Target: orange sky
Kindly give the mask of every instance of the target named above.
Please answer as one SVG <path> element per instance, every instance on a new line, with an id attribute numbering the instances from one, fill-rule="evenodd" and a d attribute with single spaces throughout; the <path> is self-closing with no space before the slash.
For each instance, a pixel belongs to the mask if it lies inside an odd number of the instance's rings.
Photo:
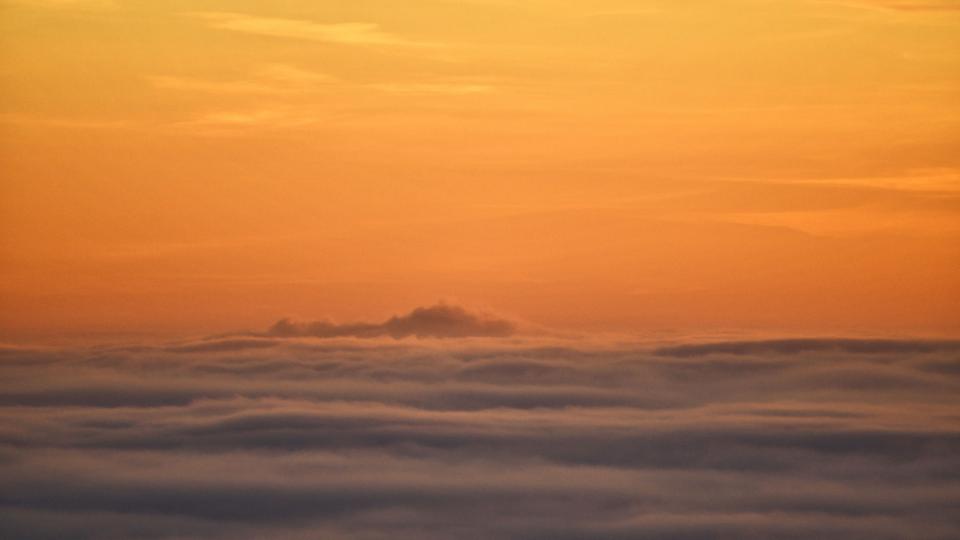
<path id="1" fill-rule="evenodd" d="M 558 328 L 620 331 L 732 329 L 819 333 L 960 334 L 960 2 L 953 0 L 350 0 L 189 0 L 0 0 L 0 338 L 9 340 L 92 332 L 198 333 L 264 327 L 280 317 L 376 319 L 443 299 Z"/>

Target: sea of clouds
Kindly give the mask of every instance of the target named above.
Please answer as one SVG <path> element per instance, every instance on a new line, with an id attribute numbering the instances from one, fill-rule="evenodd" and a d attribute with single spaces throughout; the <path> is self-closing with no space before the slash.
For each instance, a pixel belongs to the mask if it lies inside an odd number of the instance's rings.
<path id="1" fill-rule="evenodd" d="M 496 539 L 926 539 L 960 539 L 960 341 L 817 339 L 672 344 L 522 336 L 511 322 L 474 315 L 453 306 L 434 306 L 377 324 L 279 323 L 268 331 L 155 345 L 42 348 L 0 347 L 0 539 Z"/>

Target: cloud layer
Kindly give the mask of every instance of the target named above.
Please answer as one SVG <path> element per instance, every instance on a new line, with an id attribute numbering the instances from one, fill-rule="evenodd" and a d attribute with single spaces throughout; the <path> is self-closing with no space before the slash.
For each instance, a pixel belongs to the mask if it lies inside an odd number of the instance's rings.
<path id="1" fill-rule="evenodd" d="M 163 345 L 66 349 L 0 348 L 0 537 L 26 539 L 244 539 L 639 538 L 662 539 L 949 539 L 960 535 L 957 505 L 960 500 L 960 361 L 955 343 L 802 340 L 661 347 L 523 338 L 451 338 L 450 321 L 479 322 L 458 308 L 425 308 L 380 324 L 273 332 L 290 337 L 229 337 Z M 395 334 L 441 336 L 449 339 L 394 340 Z"/>

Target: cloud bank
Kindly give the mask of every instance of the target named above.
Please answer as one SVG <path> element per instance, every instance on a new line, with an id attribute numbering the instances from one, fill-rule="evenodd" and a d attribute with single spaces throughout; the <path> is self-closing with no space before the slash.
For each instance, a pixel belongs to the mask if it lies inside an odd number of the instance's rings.
<path id="1" fill-rule="evenodd" d="M 485 315 L 472 313 L 459 306 L 439 304 L 434 306 L 417 308 L 404 316 L 395 316 L 382 323 L 337 324 L 329 322 L 296 323 L 286 319 L 279 321 L 266 334 L 273 337 L 315 337 L 322 338 L 345 337 L 370 338 L 388 336 L 398 339 L 412 336 L 420 338 L 504 337 L 515 334 L 516 326 L 507 320 Z"/>
<path id="2" fill-rule="evenodd" d="M 912 353 L 951 352 L 960 351 L 960 341 L 948 340 L 903 340 L 881 339 L 783 339 L 779 340 L 736 341 L 700 344 L 688 344 L 659 348 L 656 353 L 666 356 L 701 356 L 720 353 L 738 355 L 769 354 L 797 354 L 805 352 L 816 352 L 833 351 L 860 354 L 887 353 Z"/>
<path id="3" fill-rule="evenodd" d="M 460 309 L 424 308 L 379 324 L 313 327 L 309 324 L 271 336 L 236 336 L 164 345 L 62 349 L 0 348 L 0 537 L 23 539 L 451 539 L 891 539 L 951 539 L 960 536 L 960 360 L 956 346 L 920 341 L 797 340 L 660 347 L 516 337 L 459 339 L 450 334 L 486 325 Z M 437 338 L 394 340 L 394 334 Z"/>

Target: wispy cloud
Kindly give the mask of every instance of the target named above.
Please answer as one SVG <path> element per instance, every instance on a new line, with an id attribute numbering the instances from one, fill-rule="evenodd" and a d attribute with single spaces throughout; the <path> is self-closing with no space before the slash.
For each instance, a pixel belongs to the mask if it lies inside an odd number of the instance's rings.
<path id="1" fill-rule="evenodd" d="M 321 23 L 303 19 L 293 19 L 255 16 L 246 14 L 223 12 L 190 12 L 186 15 L 205 22 L 209 27 L 264 36 L 306 40 L 341 45 L 368 46 L 424 46 L 429 44 L 407 39 L 385 31 L 378 24 L 365 22 Z"/>
<path id="2" fill-rule="evenodd" d="M 461 83 L 388 83 L 371 85 L 370 88 L 386 92 L 400 94 L 435 94 L 458 95 L 481 94 L 493 92 L 496 88 L 491 85 L 483 84 Z"/>
<path id="3" fill-rule="evenodd" d="M 222 94 L 287 94 L 313 91 L 329 88 L 333 85 L 349 86 L 356 90 L 367 90 L 404 95 L 463 95 L 491 93 L 497 89 L 494 85 L 476 81 L 456 79 L 429 79 L 425 81 L 396 81 L 373 83 L 363 83 L 347 81 L 330 75 L 283 64 L 269 64 L 258 69 L 245 79 L 231 80 L 219 80 L 206 78 L 162 75 L 148 76 L 147 80 L 158 89 Z"/>
<path id="4" fill-rule="evenodd" d="M 579 16 L 585 18 L 609 18 L 632 17 L 647 17 L 662 14 L 664 11 L 663 7 L 658 5 L 643 5 L 626 9 L 617 9 L 593 11 Z"/>
<path id="5" fill-rule="evenodd" d="M 293 81 L 288 83 L 274 80 L 258 79 L 224 81 L 190 77 L 168 76 L 150 76 L 146 78 L 156 89 L 215 94 L 284 95 L 318 91 L 338 85 L 342 88 L 348 87 L 355 91 L 371 91 L 402 96 L 467 96 L 493 93 L 497 90 L 496 86 L 485 84 L 450 82 L 419 83 L 415 82 L 397 82 L 366 84 L 351 83 L 334 79 L 314 83 L 306 80 L 301 82 Z"/>
<path id="6" fill-rule="evenodd" d="M 866 177 L 842 178 L 796 179 L 791 180 L 785 179 L 766 181 L 770 183 L 798 186 L 822 186 L 851 187 L 880 190 L 927 193 L 939 193 L 956 195 L 960 190 L 960 170 L 948 168 L 928 169 L 909 171 L 903 175 Z"/>
<path id="7" fill-rule="evenodd" d="M 111 9 L 118 8 L 119 4 L 114 0 L 6 0 L 10 3 L 15 4 L 26 5 L 35 7 L 55 9 L 72 8 L 97 9 Z"/>
<path id="8" fill-rule="evenodd" d="M 146 77 L 157 88 L 163 89 L 221 94 L 287 94 L 315 90 L 340 81 L 336 77 L 283 64 L 269 64 L 258 69 L 250 78 L 238 80 L 215 80 L 203 78 L 161 75 Z"/>
<path id="9" fill-rule="evenodd" d="M 960 12 L 960 1 L 954 0 L 921 0 L 917 1 L 911 0 L 817 0 L 823 2 L 860 7 L 874 8 L 891 11 L 918 12 Z"/>
<path id="10" fill-rule="evenodd" d="M 189 129 L 192 133 L 197 134 L 217 135 L 234 133 L 254 128 L 267 130 L 282 129 L 294 129 L 314 125 L 320 121 L 320 116 L 314 111 L 301 108 L 276 105 L 266 105 L 243 109 L 212 111 L 204 113 L 191 120 L 175 124 L 176 127 Z"/>
<path id="11" fill-rule="evenodd" d="M 0 125 L 4 124 L 22 126 L 27 126 L 70 129 L 116 129 L 129 127 L 130 123 L 123 120 L 99 119 L 92 118 L 64 117 L 15 113 L 0 114 Z"/>
<path id="12" fill-rule="evenodd" d="M 323 73 L 316 72 L 285 64 L 269 64 L 260 68 L 257 73 L 258 76 L 278 82 L 289 84 L 306 85 L 326 84 L 339 81 L 336 77 Z"/>
<path id="13" fill-rule="evenodd" d="M 289 89 L 253 81 L 217 81 L 188 77 L 166 76 L 151 76 L 147 78 L 156 88 L 174 90 L 212 93 L 219 94 L 266 94 L 287 93 Z"/>
<path id="14" fill-rule="evenodd" d="M 155 88 L 162 91 L 244 97 L 250 102 L 208 108 L 194 114 L 192 118 L 170 124 L 177 129 L 186 129 L 194 134 L 218 136 L 256 129 L 277 130 L 298 129 L 315 125 L 325 120 L 329 121 L 336 108 L 329 106 L 328 100 L 317 102 L 318 96 L 335 96 L 348 92 L 354 95 L 363 93 L 385 99 L 399 100 L 422 97 L 444 97 L 452 99 L 495 92 L 498 88 L 482 79 L 444 78 L 431 77 L 377 82 L 354 81 L 291 65 L 275 63 L 261 66 L 245 77 L 236 79 L 218 79 L 201 76 L 168 75 L 164 74 L 147 76 L 145 80 Z M 285 99 L 299 96 L 308 97 L 311 101 Z"/>

